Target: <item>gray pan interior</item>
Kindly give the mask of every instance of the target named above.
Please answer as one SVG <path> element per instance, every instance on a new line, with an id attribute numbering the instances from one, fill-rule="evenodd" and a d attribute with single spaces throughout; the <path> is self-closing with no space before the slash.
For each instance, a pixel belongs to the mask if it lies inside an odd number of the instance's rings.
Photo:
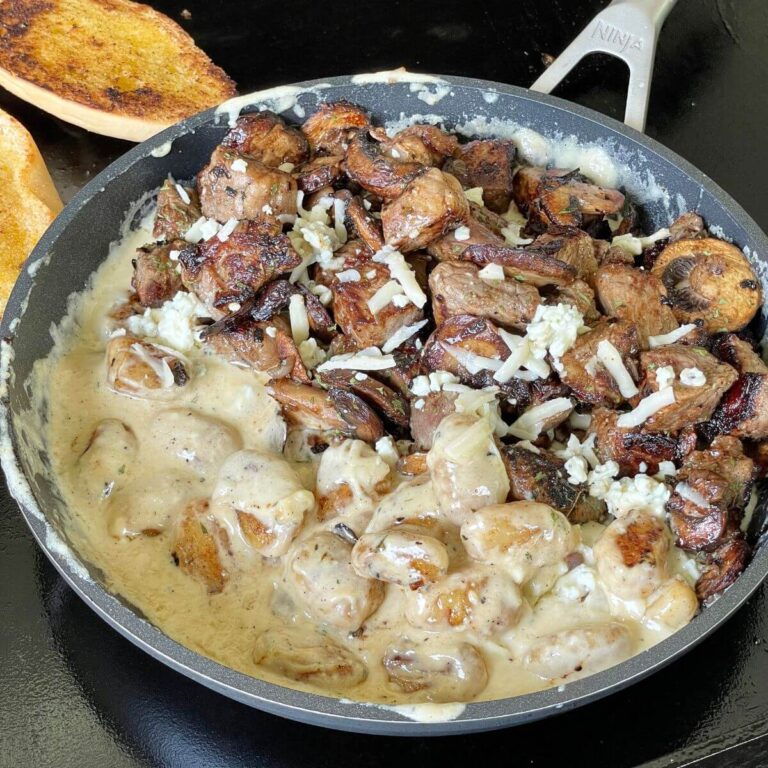
<path id="1" fill-rule="evenodd" d="M 5 437 L 1 460 L 11 489 L 37 541 L 72 588 L 115 629 L 163 663 L 217 691 L 252 706 L 296 720 L 333 728 L 378 734 L 433 735 L 465 733 L 505 727 L 581 706 L 644 677 L 685 653 L 720 625 L 750 596 L 768 572 L 768 547 L 758 544 L 753 560 L 734 586 L 683 629 L 650 650 L 605 671 L 565 686 L 509 699 L 469 704 L 458 719 L 445 723 L 417 723 L 384 709 L 296 691 L 251 678 L 192 652 L 164 635 L 129 605 L 103 588 L 102 574 L 70 553 L 62 523 L 67 513 L 50 479 L 30 471 L 30 452 L 39 450 L 39 436 L 18 434 L 17 412 L 30 406 L 24 384 L 35 360 L 48 354 L 53 343 L 49 330 L 66 312 L 68 295 L 83 288 L 117 236 L 126 211 L 143 193 L 159 186 L 169 173 L 178 178 L 190 178 L 200 169 L 227 129 L 211 110 L 188 119 L 129 151 L 90 182 L 54 222 L 28 260 L 38 268 L 22 270 L 0 328 L 4 342 L 3 346 L 4 377 L 0 430 Z M 449 128 L 471 115 L 511 120 L 547 135 L 575 135 L 580 142 L 601 142 L 641 176 L 649 174 L 670 194 L 666 203 L 654 202 L 644 209 L 649 232 L 668 223 L 685 206 L 699 211 L 710 226 L 718 226 L 740 246 L 757 255 L 763 279 L 768 272 L 768 240 L 746 213 L 722 190 L 683 159 L 643 135 L 615 121 L 573 104 L 507 85 L 447 76 L 451 92 L 433 107 L 418 99 L 408 83 L 355 85 L 348 76 L 301 83 L 303 88 L 323 83 L 329 87 L 300 94 L 297 101 L 309 115 L 320 99 L 330 101 L 346 98 L 368 109 L 378 122 L 416 113 L 436 113 L 446 117 Z M 753 543 L 766 528 L 766 494 L 764 488 L 751 530 Z M 164 157 L 153 157 L 149 152 L 172 139 L 172 150 Z M 287 119 L 297 121 L 294 111 L 285 112 Z M 281 108 L 273 101 L 266 106 Z"/>

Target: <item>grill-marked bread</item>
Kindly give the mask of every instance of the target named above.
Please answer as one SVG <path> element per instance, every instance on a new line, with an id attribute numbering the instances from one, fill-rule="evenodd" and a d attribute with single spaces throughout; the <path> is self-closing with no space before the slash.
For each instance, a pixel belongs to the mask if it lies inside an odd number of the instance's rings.
<path id="1" fill-rule="evenodd" d="M 0 109 L 0 317 L 4 310 L 10 293 L 23 263 L 45 230 L 62 207 L 62 205 L 37 146 L 29 133 L 17 120 Z"/>
<path id="2" fill-rule="evenodd" d="M 235 94 L 234 82 L 197 47 L 191 37 L 172 20 L 148 6 L 124 0 L 3 0 L 0 4 L 0 86 L 62 119 L 98 133 L 139 142 L 179 120 L 223 101 Z"/>

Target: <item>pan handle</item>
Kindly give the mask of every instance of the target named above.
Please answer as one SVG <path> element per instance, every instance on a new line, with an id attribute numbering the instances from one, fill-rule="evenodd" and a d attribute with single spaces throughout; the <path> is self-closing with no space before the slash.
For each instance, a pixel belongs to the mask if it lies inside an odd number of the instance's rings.
<path id="1" fill-rule="evenodd" d="M 576 38 L 529 88 L 535 91 L 549 94 L 586 55 L 597 52 L 602 52 L 622 59 L 629 67 L 629 81 L 624 121 L 628 125 L 640 131 L 644 130 L 646 120 L 657 40 L 661 28 L 676 0 L 614 0 L 597 15 Z"/>

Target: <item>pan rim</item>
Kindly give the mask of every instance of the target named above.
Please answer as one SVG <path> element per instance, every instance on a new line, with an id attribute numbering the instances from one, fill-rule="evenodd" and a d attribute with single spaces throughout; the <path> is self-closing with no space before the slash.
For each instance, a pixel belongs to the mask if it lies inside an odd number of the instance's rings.
<path id="1" fill-rule="evenodd" d="M 422 736 L 490 730 L 545 717 L 581 706 L 649 676 L 693 648 L 735 613 L 768 575 L 768 547 L 761 547 L 732 587 L 688 625 L 655 646 L 608 669 L 568 684 L 562 691 L 555 687 L 504 699 L 469 703 L 457 720 L 431 723 L 415 722 L 379 706 L 353 702 L 273 684 L 236 671 L 191 650 L 169 637 L 98 583 L 82 576 L 45 542 L 49 524 L 44 512 L 31 495 L 16 500 L 38 544 L 68 584 L 101 618 L 136 645 L 175 670 L 241 702 L 295 720 L 350 731 Z M 620 134 L 689 177 L 719 200 L 726 215 L 767 255 L 768 239 L 739 203 L 693 165 L 653 139 L 607 116 L 552 96 L 535 93 L 516 86 L 465 77 L 435 75 L 449 84 L 461 88 L 492 90 L 524 102 L 539 102 Z M 186 119 L 129 150 L 90 181 L 73 198 L 48 229 L 23 266 L 0 327 L 0 336 L 13 344 L 13 324 L 33 283 L 28 267 L 44 257 L 78 212 L 107 184 L 149 156 L 150 151 L 193 131 L 216 117 L 214 108 Z M 8 396 L 5 392 L 0 403 L 0 428 L 13 437 L 13 454 L 3 451 L 2 464 L 7 478 L 24 474 L 19 463 Z M 329 90 L 340 87 L 370 88 L 353 82 L 353 76 L 345 75 L 291 84 L 303 89 L 329 84 Z"/>

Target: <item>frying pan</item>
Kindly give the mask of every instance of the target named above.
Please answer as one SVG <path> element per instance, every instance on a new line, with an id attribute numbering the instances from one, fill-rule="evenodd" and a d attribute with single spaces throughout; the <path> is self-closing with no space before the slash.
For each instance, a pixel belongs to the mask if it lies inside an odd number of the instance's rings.
<path id="1" fill-rule="evenodd" d="M 21 273 L 1 323 L 0 456 L 9 486 L 36 540 L 69 585 L 112 627 L 163 663 L 217 691 L 259 709 L 304 722 L 344 730 L 393 735 L 443 735 L 495 729 L 551 715 L 586 704 L 645 677 L 684 654 L 729 618 L 768 575 L 768 549 L 762 535 L 768 523 L 768 495 L 763 487 L 750 528 L 750 538 L 756 546 L 752 561 L 733 586 L 685 627 L 651 649 L 609 669 L 561 687 L 501 700 L 468 704 L 456 720 L 445 722 L 415 722 L 392 710 L 294 690 L 255 679 L 195 653 L 167 637 L 121 597 L 107 592 L 103 573 L 73 552 L 67 540 L 67 512 L 48 471 L 48 459 L 39 430 L 26 429 L 19 415 L 30 408 L 30 396 L 25 384 L 35 361 L 49 354 L 53 343 L 50 328 L 66 314 L 68 295 L 82 290 L 120 232 L 126 213 L 143 194 L 160 186 L 169 173 L 180 180 L 194 176 L 228 128 L 226 119 L 211 109 L 174 126 L 129 151 L 85 186 L 62 212 L 38 244 Z M 634 129 L 592 111 L 552 97 L 508 85 L 458 77 L 430 77 L 421 85 L 375 77 L 366 82 L 347 76 L 300 83 L 286 91 L 271 90 L 254 97 L 250 109 L 270 107 L 295 122 L 297 114 L 311 113 L 320 101 L 348 99 L 367 109 L 378 123 L 421 112 L 440 114 L 449 129 L 475 116 L 475 126 L 498 119 L 534 129 L 550 139 L 573 136 L 581 144 L 598 146 L 610 153 L 629 174 L 659 192 L 642 206 L 647 232 L 666 225 L 685 209 L 698 210 L 710 227 L 718 227 L 749 254 L 766 284 L 768 272 L 768 240 L 751 218 L 716 184 L 681 158 Z M 765 332 L 766 312 L 756 321 L 758 334 Z M 445 94 L 436 104 L 424 104 L 424 98 L 435 101 L 438 85 Z"/>

